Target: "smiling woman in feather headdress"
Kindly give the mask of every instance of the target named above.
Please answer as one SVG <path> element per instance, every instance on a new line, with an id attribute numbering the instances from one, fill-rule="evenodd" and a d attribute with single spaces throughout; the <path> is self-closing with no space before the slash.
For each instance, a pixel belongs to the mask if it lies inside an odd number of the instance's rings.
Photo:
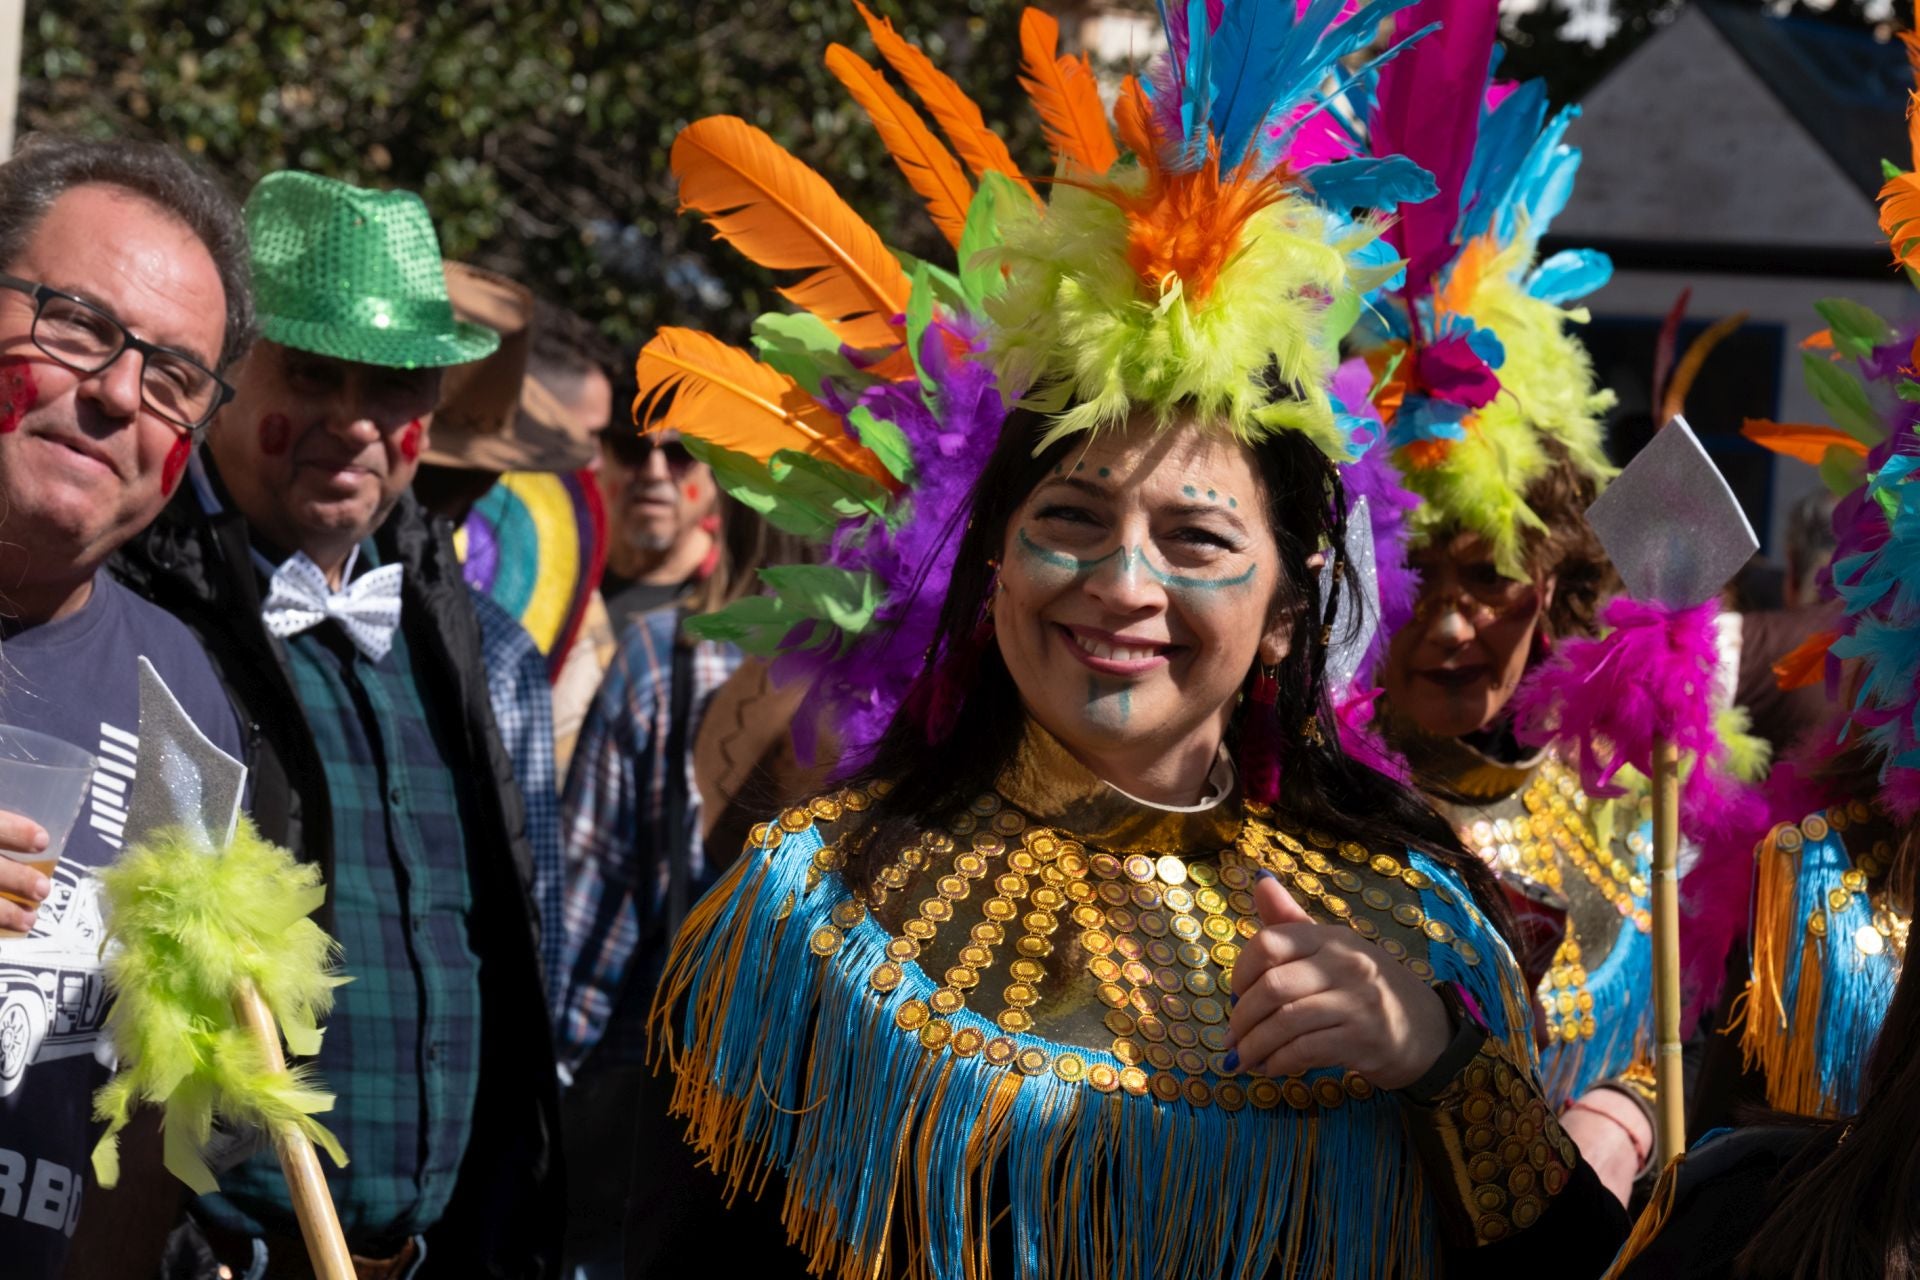
<path id="1" fill-rule="evenodd" d="M 1560 641 L 1592 636 L 1616 576 L 1583 513 L 1613 472 L 1602 450 L 1600 419 L 1612 396 L 1594 387 L 1591 362 L 1570 328 L 1586 314 L 1564 305 L 1604 283 L 1611 268 L 1602 254 L 1569 250 L 1539 263 L 1536 244 L 1569 195 L 1580 155 L 1560 141 L 1577 107 L 1548 120 L 1544 85 L 1492 85 L 1498 15 L 1480 0 L 1426 0 L 1400 20 L 1443 17 L 1443 30 L 1382 70 L 1367 126 L 1373 152 L 1406 154 L 1435 174 L 1439 197 L 1404 209 L 1389 235 L 1408 267 L 1357 328 L 1391 459 L 1414 496 L 1409 562 L 1420 578 L 1411 618 L 1392 633 L 1381 674 L 1380 724 L 1431 801 L 1504 884 L 1522 925 L 1521 961 L 1535 990 L 1547 1093 L 1585 1157 L 1622 1201 L 1653 1163 L 1650 842 L 1643 786 L 1612 802 L 1590 800 L 1573 768 L 1515 737 L 1515 695 Z"/>
<path id="2" fill-rule="evenodd" d="M 1314 205 L 1274 158 L 1314 87 L 1399 4 L 1378 0 L 1340 26 L 1340 5 L 1195 4 L 1169 21 L 1173 54 L 1146 88 L 1124 85 L 1110 130 L 1085 63 L 1057 55 L 1052 20 L 1027 13 L 1024 70 L 1060 167 L 1044 203 L 956 87 L 885 23 L 869 18 L 877 44 L 979 177 L 979 187 L 878 71 L 840 47 L 828 54 L 959 251 L 959 273 L 893 259 L 823 183 L 738 120 L 696 122 L 674 149 L 684 200 L 757 261 L 815 273 L 788 292 L 811 313 L 759 323 L 760 362 L 687 333 L 663 333 L 640 357 L 642 415 L 695 437 L 725 482 L 776 519 L 832 539 L 823 565 L 762 574 L 774 592 L 701 625 L 766 651 L 812 687 L 848 751 L 840 787 L 761 825 L 727 878 L 688 916 L 656 1002 L 657 1045 L 677 1075 L 674 1108 L 722 1186 L 702 1189 L 678 1148 L 652 1154 L 680 1196 L 635 1201 L 628 1265 L 646 1272 L 727 1260 L 771 1274 L 1106 1277 L 1442 1275 L 1548 1257 L 1577 1274 L 1598 1271 L 1624 1223 L 1539 1096 L 1525 991 L 1494 920 L 1504 915 L 1490 878 L 1404 786 L 1349 759 L 1331 732 L 1323 670 L 1351 568 L 1324 594 L 1314 569 L 1345 523 L 1337 469 L 1349 450 L 1328 396 L 1339 307 L 1380 280 L 1356 258 L 1373 232 Z M 719 1194 L 744 1190 L 765 1209 L 713 1219 Z"/>

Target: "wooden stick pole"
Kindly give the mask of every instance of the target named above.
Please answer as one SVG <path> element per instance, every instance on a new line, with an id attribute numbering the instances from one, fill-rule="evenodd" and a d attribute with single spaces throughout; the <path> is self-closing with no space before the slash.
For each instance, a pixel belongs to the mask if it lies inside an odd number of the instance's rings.
<path id="1" fill-rule="evenodd" d="M 310 1139 L 296 1128 L 288 1127 L 271 1134 L 317 1280 L 356 1280 L 356 1272 L 328 1189 L 317 1152 Z M 270 1069 L 283 1072 L 286 1067 L 276 1020 L 258 990 L 248 981 L 235 994 L 235 1009 L 239 1018 L 262 1049 Z"/>
<path id="2" fill-rule="evenodd" d="M 1657 1153 L 1661 1168 L 1685 1150 L 1684 1088 L 1680 1036 L 1680 980 L 1678 860 L 1679 834 L 1679 752 L 1673 741 L 1657 735 L 1653 747 L 1653 861 L 1652 896 L 1657 1105 Z"/>

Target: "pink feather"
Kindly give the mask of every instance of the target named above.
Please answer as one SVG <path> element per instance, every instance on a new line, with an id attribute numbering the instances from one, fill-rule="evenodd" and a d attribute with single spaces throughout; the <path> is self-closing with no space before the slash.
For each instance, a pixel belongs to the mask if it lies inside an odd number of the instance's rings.
<path id="1" fill-rule="evenodd" d="M 1454 256 L 1461 197 L 1477 141 L 1480 112 L 1498 27 L 1498 6 L 1489 0 L 1425 0 L 1395 15 L 1393 41 L 1401 40 L 1436 20 L 1443 26 L 1383 66 L 1370 125 L 1372 155 L 1402 154 L 1431 172 L 1440 191 L 1432 200 L 1403 207 L 1387 238 L 1408 262 L 1407 295 L 1413 300 L 1432 292 L 1437 274 Z"/>
<path id="2" fill-rule="evenodd" d="M 1655 736 L 1667 738 L 1694 762 L 1681 787 L 1681 829 L 1702 851 L 1683 891 L 1682 972 L 1686 1016 L 1694 1020 L 1718 993 L 1725 958 L 1746 919 L 1754 843 L 1768 831 L 1771 816 L 1764 798 L 1726 775 L 1726 750 L 1718 735 L 1709 694 L 1717 663 L 1714 602 L 1677 610 L 1620 597 L 1606 605 L 1600 621 L 1612 630 L 1602 638 L 1566 640 L 1553 659 L 1531 673 L 1512 699 L 1516 729 L 1522 740 L 1555 747 L 1577 768 L 1587 793 L 1601 798 L 1621 795 L 1614 776 L 1626 765 L 1651 778 Z"/>

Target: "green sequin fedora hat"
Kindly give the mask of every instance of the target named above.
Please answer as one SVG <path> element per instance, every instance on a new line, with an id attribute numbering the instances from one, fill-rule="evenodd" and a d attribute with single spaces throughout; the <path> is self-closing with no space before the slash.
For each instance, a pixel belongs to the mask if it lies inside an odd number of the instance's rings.
<path id="1" fill-rule="evenodd" d="M 246 202 L 245 213 L 251 244 L 254 291 L 262 336 L 283 346 L 349 361 L 394 368 L 439 367 L 469 363 L 490 355 L 500 343 L 499 335 L 482 325 L 457 319 L 448 295 L 437 236 L 424 203 L 412 192 L 368 190 L 306 172 L 282 170 L 260 179 Z"/>

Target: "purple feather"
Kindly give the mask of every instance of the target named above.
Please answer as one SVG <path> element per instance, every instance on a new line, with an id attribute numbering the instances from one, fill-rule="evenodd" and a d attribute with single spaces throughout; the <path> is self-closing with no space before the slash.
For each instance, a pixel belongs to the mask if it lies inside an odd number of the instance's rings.
<path id="1" fill-rule="evenodd" d="M 952 573 L 964 512 L 974 485 L 998 439 L 1007 410 L 970 324 L 943 318 L 928 326 L 921 343 L 922 366 L 936 397 L 937 415 L 922 401 L 920 381 L 877 385 L 862 392 L 856 402 L 903 431 L 916 463 L 910 511 L 896 530 L 876 522 L 839 530 L 823 561 L 838 568 L 875 575 L 884 601 L 871 628 L 845 645 L 786 652 L 773 665 L 776 680 L 807 680 L 813 683 L 794 720 L 795 742 L 805 758 L 815 755 L 817 728 L 830 728 L 841 762 L 835 773 L 843 774 L 858 766 L 878 741 L 925 664 Z"/>
<path id="2" fill-rule="evenodd" d="M 1404 154 L 1434 176 L 1440 193 L 1421 204 L 1403 206 L 1387 237 L 1408 262 L 1407 295 L 1414 300 L 1432 292 L 1437 274 L 1453 259 L 1463 191 L 1477 141 L 1481 108 L 1497 34 L 1498 6 L 1488 0 L 1425 0 L 1395 14 L 1393 41 L 1402 40 L 1436 20 L 1443 24 L 1438 32 L 1422 40 L 1380 69 L 1376 101 L 1370 122 L 1372 155 Z"/>

